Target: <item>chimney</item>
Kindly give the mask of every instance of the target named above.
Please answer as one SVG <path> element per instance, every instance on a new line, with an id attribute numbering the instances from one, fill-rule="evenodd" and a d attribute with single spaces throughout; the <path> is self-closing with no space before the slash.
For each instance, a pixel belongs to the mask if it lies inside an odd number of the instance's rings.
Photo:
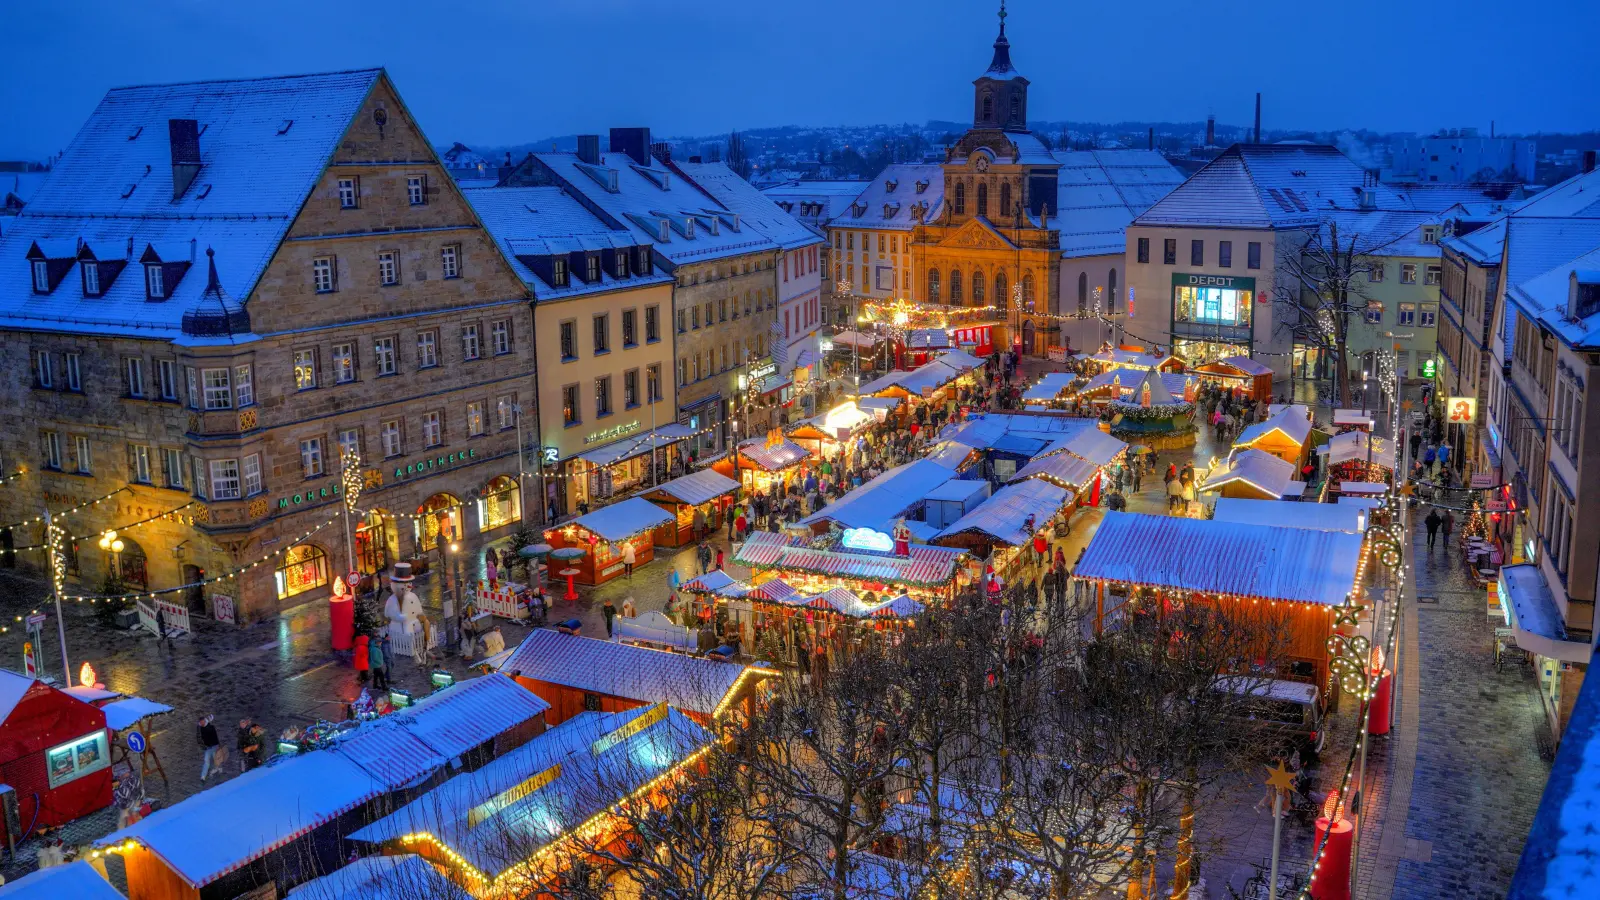
<path id="1" fill-rule="evenodd" d="M 1215 115 L 1208 115 L 1207 122 L 1205 140 L 1205 146 L 1210 147 L 1215 145 Z"/>
<path id="2" fill-rule="evenodd" d="M 639 166 L 649 166 L 651 162 L 650 155 L 651 142 L 649 129 L 645 127 L 631 127 L 627 128 L 610 128 L 610 152 L 625 152 Z"/>
<path id="3" fill-rule="evenodd" d="M 650 145 L 652 157 L 664 163 L 671 163 L 671 145 L 667 142 L 655 142 Z"/>
<path id="4" fill-rule="evenodd" d="M 1152 126 L 1148 130 L 1148 150 L 1154 150 L 1154 131 Z"/>
<path id="5" fill-rule="evenodd" d="M 1257 92 L 1255 96 L 1255 104 L 1254 135 L 1253 142 L 1257 144 L 1261 143 L 1262 138 L 1261 133 L 1261 93 Z"/>
<path id="6" fill-rule="evenodd" d="M 202 166 L 199 148 L 199 129 L 197 119 L 169 119 L 169 137 L 173 184 L 172 200 L 176 201 L 182 196 L 193 182 Z"/>
<path id="7" fill-rule="evenodd" d="M 599 136 L 594 134 L 579 134 L 577 138 L 577 148 L 576 155 L 581 162 L 593 165 L 598 165 L 600 161 Z"/>
<path id="8" fill-rule="evenodd" d="M 1583 151 L 1582 164 L 1582 172 L 1586 174 L 1594 171 L 1596 167 L 1596 151 L 1592 149 Z"/>
<path id="9" fill-rule="evenodd" d="M 1490 127 L 1490 137 L 1492 140 L 1495 136 L 1495 124 L 1494 120 L 1491 120 Z"/>

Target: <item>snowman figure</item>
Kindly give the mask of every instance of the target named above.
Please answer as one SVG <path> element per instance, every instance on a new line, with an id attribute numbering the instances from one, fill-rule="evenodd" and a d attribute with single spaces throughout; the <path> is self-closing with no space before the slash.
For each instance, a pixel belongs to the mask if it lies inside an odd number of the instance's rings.
<path id="1" fill-rule="evenodd" d="M 420 619 L 422 608 L 419 597 L 410 589 L 414 579 L 409 562 L 399 562 L 394 565 L 390 581 L 390 593 L 385 602 L 384 615 L 388 622 L 388 630 L 391 640 L 397 640 L 403 636 L 417 633 L 421 630 Z"/>

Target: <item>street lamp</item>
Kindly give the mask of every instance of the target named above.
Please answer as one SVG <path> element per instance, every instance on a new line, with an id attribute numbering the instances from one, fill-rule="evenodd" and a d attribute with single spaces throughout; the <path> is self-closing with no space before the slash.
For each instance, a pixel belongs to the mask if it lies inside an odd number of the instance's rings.
<path id="1" fill-rule="evenodd" d="M 853 292 L 853 285 L 851 281 L 844 279 L 837 281 L 837 292 L 845 294 L 849 298 L 851 306 L 850 322 L 853 335 L 852 342 L 853 376 L 855 396 L 859 397 L 859 338 L 861 334 L 860 325 L 857 317 L 856 298 Z"/>
<path id="2" fill-rule="evenodd" d="M 112 564 L 110 569 L 113 585 L 121 586 L 120 555 L 125 548 L 124 542 L 118 538 L 117 533 L 114 529 L 106 531 L 98 542 L 101 549 L 111 555 Z"/>
<path id="3" fill-rule="evenodd" d="M 362 487 L 359 452 L 347 449 L 341 452 L 341 487 L 343 494 L 342 513 L 346 542 L 347 557 L 349 564 L 348 572 L 352 574 L 350 588 L 354 593 L 357 589 L 359 570 L 359 564 L 354 551 L 353 531 L 351 523 L 351 513 L 355 511 Z"/>

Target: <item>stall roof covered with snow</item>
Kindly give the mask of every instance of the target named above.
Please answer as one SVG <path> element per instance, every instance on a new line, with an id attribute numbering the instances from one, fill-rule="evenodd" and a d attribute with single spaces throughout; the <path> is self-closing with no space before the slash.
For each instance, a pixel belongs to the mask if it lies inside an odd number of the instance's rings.
<path id="1" fill-rule="evenodd" d="M 549 704 L 537 697 L 531 696 L 508 678 L 493 674 L 461 681 L 436 692 L 387 717 L 402 724 L 428 745 L 448 757 L 455 757 L 500 735 L 531 722 L 549 709 Z"/>
<path id="2" fill-rule="evenodd" d="M 643 496 L 647 499 L 696 506 L 707 503 L 716 498 L 732 493 L 738 489 L 738 484 L 731 478 L 710 469 L 703 469 L 665 482 L 646 490 Z"/>
<path id="3" fill-rule="evenodd" d="M 456 777 L 383 818 L 349 835 L 351 840 L 375 844 L 438 846 L 477 892 L 494 892 L 495 882 L 502 874 L 526 871 L 523 863 L 550 851 L 577 828 L 698 757 L 714 739 L 712 733 L 665 704 L 612 713 L 585 712 L 477 771 Z"/>
<path id="4" fill-rule="evenodd" d="M 603 507 L 581 516 L 569 523 L 590 532 L 603 540 L 620 542 L 674 521 L 673 515 L 640 497 L 633 497 Z"/>
<path id="5" fill-rule="evenodd" d="M 453 882 L 428 861 L 414 854 L 368 856 L 358 859 L 327 875 L 311 880 L 289 891 L 284 900 L 441 900 L 472 900 L 472 895 Z"/>
<path id="6" fill-rule="evenodd" d="M 1360 534 L 1365 533 L 1367 520 L 1365 509 L 1332 503 L 1315 503 L 1294 501 L 1221 498 L 1216 503 L 1213 516 L 1214 521 L 1235 522 L 1289 528 L 1299 528 Z"/>
<path id="7" fill-rule="evenodd" d="M 799 465 L 811 457 L 811 453 L 803 447 L 786 437 L 776 440 L 765 438 L 756 438 L 739 443 L 737 452 L 741 468 L 748 467 L 746 463 L 767 472 L 781 472 Z"/>
<path id="8" fill-rule="evenodd" d="M 42 868 L 0 887 L 0 897 L 4 900 L 124 900 L 122 895 L 86 861 L 80 859 L 66 864 Z"/>
<path id="9" fill-rule="evenodd" d="M 1075 577 L 1122 584 L 1141 585 L 1198 593 L 1337 606 L 1355 589 L 1363 548 L 1363 537 L 1357 534 L 1131 513 L 1105 516 L 1073 573 Z"/>
<path id="10" fill-rule="evenodd" d="M 959 539 L 963 535 L 973 534 L 988 543 L 997 543 L 1009 546 L 1021 546 L 1030 539 L 1032 533 L 1025 528 L 1028 519 L 1033 518 L 1035 529 L 1040 528 L 1071 501 L 1074 493 L 1046 480 L 1030 478 L 1001 488 L 990 498 L 939 533 L 937 540 Z"/>
<path id="11" fill-rule="evenodd" d="M 760 570 L 790 571 L 802 574 L 837 578 L 848 581 L 907 585 L 924 588 L 943 588 L 951 585 L 966 554 L 963 550 L 919 544 L 910 545 L 909 556 L 896 556 L 888 552 L 842 549 L 834 538 L 827 536 L 814 540 L 783 533 L 757 532 L 740 546 L 733 561 L 737 564 Z M 829 546 L 812 546 L 816 542 Z"/>
<path id="12" fill-rule="evenodd" d="M 1294 464 L 1257 449 L 1235 450 L 1223 464 L 1209 474 L 1199 486 L 1200 491 L 1226 490 L 1231 489 L 1259 495 L 1249 499 L 1278 499 L 1288 496 L 1298 496 L 1304 492 L 1304 483 L 1294 479 L 1298 471 Z"/>
<path id="13" fill-rule="evenodd" d="M 1266 419 L 1246 427 L 1233 442 L 1235 446 L 1246 447 L 1253 446 L 1275 433 L 1281 435 L 1281 439 L 1303 447 L 1309 441 L 1312 424 L 1307 416 L 1305 407 L 1298 405 L 1289 405 Z"/>
<path id="14" fill-rule="evenodd" d="M 835 521 L 846 527 L 869 528 L 887 533 L 896 519 L 906 515 L 918 504 L 925 501 L 928 492 L 957 477 L 953 468 L 934 460 L 920 459 L 888 470 L 844 495 L 840 499 L 801 519 L 799 524 L 808 525 Z"/>
<path id="15" fill-rule="evenodd" d="M 1102 467 L 1070 453 L 1057 453 L 1036 458 L 1020 469 L 1010 481 L 1014 483 L 1029 479 L 1044 479 L 1074 491 L 1079 491 L 1095 477 Z"/>
<path id="16" fill-rule="evenodd" d="M 689 712 L 709 716 L 717 712 L 747 673 L 759 669 L 682 654 L 565 634 L 549 629 L 536 629 L 500 666 L 499 671 L 511 676 L 647 704 L 661 702 Z"/>
<path id="17" fill-rule="evenodd" d="M 1022 399 L 1025 404 L 1048 406 L 1058 399 L 1079 376 L 1069 372 L 1051 372 L 1044 375 L 1023 393 Z"/>
<path id="18" fill-rule="evenodd" d="M 1373 463 L 1392 472 L 1396 465 L 1396 446 L 1391 440 L 1362 431 L 1347 431 L 1333 436 L 1318 452 L 1326 454 L 1326 465 L 1333 465 L 1356 461 Z"/>

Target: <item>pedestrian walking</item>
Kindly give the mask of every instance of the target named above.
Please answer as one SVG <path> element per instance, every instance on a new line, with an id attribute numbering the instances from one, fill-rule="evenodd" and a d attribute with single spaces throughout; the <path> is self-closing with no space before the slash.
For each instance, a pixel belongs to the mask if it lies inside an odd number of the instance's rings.
<path id="1" fill-rule="evenodd" d="M 385 690 L 389 687 L 387 664 L 387 658 L 384 654 L 382 640 L 369 642 L 368 657 L 373 687 L 379 690 Z"/>
<path id="2" fill-rule="evenodd" d="M 699 575 L 704 575 L 708 572 L 712 556 L 709 545 L 705 542 L 701 542 L 697 549 L 697 559 L 699 567 Z M 743 515 L 741 512 L 740 518 L 742 523 Z"/>
<path id="3" fill-rule="evenodd" d="M 1442 520 L 1438 513 L 1437 509 L 1432 509 L 1424 521 L 1427 534 L 1427 543 L 1430 550 L 1434 549 L 1437 536 Z"/>
<path id="4" fill-rule="evenodd" d="M 699 541 L 703 539 L 706 530 L 707 522 L 704 510 L 700 507 L 696 507 L 692 519 L 692 532 L 694 541 Z"/>
<path id="5" fill-rule="evenodd" d="M 385 687 L 393 682 L 391 678 L 393 656 L 391 646 L 391 639 L 386 629 L 379 636 L 376 642 L 369 645 L 369 658 L 370 656 L 370 648 L 374 646 L 378 648 L 381 655 L 382 665 L 382 671 Z"/>
<path id="6" fill-rule="evenodd" d="M 214 716 L 208 714 L 200 718 L 197 725 L 197 741 L 203 749 L 202 771 L 200 777 L 202 782 L 206 781 L 212 772 L 214 766 L 220 766 L 220 762 L 217 758 L 220 750 L 220 742 L 214 724 Z"/>
<path id="7" fill-rule="evenodd" d="M 414 658 L 419 669 L 431 665 L 431 652 L 430 647 L 433 635 L 433 626 L 430 619 L 426 616 L 421 616 L 417 619 L 421 629 L 414 636 Z"/>
<path id="8" fill-rule="evenodd" d="M 617 614 L 616 608 L 608 597 L 604 602 L 602 608 L 606 632 L 608 639 L 612 637 L 614 633 L 614 620 Z"/>
<path id="9" fill-rule="evenodd" d="M 236 733 L 235 748 L 238 758 L 237 764 L 239 772 L 242 773 L 248 769 L 248 759 L 245 751 L 250 744 L 250 733 L 254 723 L 249 717 L 240 720 Z"/>
<path id="10" fill-rule="evenodd" d="M 636 560 L 636 553 L 632 542 L 625 542 L 623 546 L 623 552 L 622 556 L 625 575 L 631 580 Z"/>
<path id="11" fill-rule="evenodd" d="M 264 765 L 267 758 L 269 747 L 264 727 L 258 724 L 251 727 L 249 734 L 250 743 L 245 749 L 244 755 L 246 760 L 245 770 L 247 771 Z"/>
<path id="12" fill-rule="evenodd" d="M 368 650 L 370 639 L 367 635 L 361 634 L 355 638 L 353 650 L 353 665 L 358 674 L 358 682 L 362 684 L 366 683 L 368 679 L 369 661 L 369 654 Z"/>
<path id="13" fill-rule="evenodd" d="M 720 548 L 718 548 L 715 553 L 715 570 L 720 571 L 724 569 L 724 551 Z"/>
<path id="14" fill-rule="evenodd" d="M 631 596 L 626 597 L 620 611 L 620 615 L 627 618 L 636 618 L 638 614 L 634 598 Z"/>
<path id="15" fill-rule="evenodd" d="M 1441 523 L 1441 529 L 1444 542 L 1447 549 L 1450 545 L 1451 535 L 1455 524 L 1455 520 L 1452 511 L 1446 510 Z"/>
<path id="16" fill-rule="evenodd" d="M 1183 489 L 1181 482 L 1177 478 L 1172 478 L 1167 481 L 1168 509 L 1169 514 L 1174 513 L 1181 501 Z"/>

